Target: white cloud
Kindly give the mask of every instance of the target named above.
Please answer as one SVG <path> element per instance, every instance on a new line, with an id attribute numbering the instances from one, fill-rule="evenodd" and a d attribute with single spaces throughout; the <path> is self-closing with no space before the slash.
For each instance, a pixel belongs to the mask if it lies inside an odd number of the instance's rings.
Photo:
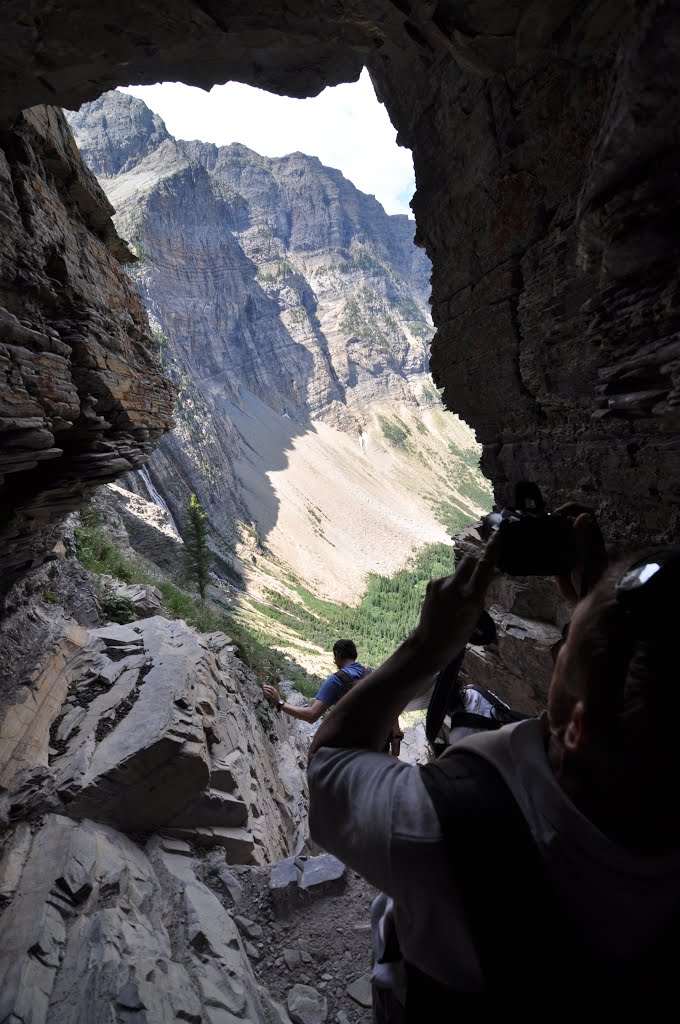
<path id="1" fill-rule="evenodd" d="M 177 138 L 210 142 L 221 145 L 237 141 L 265 156 L 276 157 L 297 151 L 316 156 L 326 165 L 337 168 L 362 191 L 376 196 L 388 213 L 411 213 L 408 202 L 415 188 L 411 152 L 396 145 L 396 133 L 383 106 L 377 100 L 368 74 L 364 69 L 358 82 L 325 89 L 319 96 L 302 100 L 279 96 L 235 82 L 213 87 L 209 93 L 181 83 L 163 83 L 151 86 L 132 86 L 122 90 L 140 98 L 163 119 L 169 132 Z"/>

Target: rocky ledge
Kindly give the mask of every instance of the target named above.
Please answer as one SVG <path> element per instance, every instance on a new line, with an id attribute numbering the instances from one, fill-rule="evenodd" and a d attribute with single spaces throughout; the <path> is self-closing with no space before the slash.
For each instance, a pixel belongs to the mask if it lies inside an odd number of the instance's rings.
<path id="1" fill-rule="evenodd" d="M 237 656 L 236 647 L 225 633 L 198 634 L 183 622 L 154 615 L 126 625 L 82 626 L 55 608 L 51 633 L 39 621 L 28 622 L 23 605 L 16 611 L 16 643 L 23 625 L 23 686 L 0 712 L 0 822 L 5 825 L 0 868 L 0 1020 L 100 1020 L 114 1013 L 119 1021 L 205 1020 L 213 1023 L 286 1021 L 251 971 L 248 951 L 227 907 L 229 890 L 238 886 L 228 865 L 265 865 L 306 852 L 304 740 L 292 721 L 268 714 L 253 674 Z M 28 641 L 31 628 L 48 639 L 38 654 Z M 212 889 L 203 882 L 212 870 Z"/>
<path id="2" fill-rule="evenodd" d="M 4 1020 L 43 1022 L 114 1019 L 127 1022 L 180 1020 L 213 1024 L 282 1021 L 265 989 L 256 983 L 241 936 L 228 910 L 204 883 L 187 844 L 157 836 L 143 851 L 138 844 L 114 829 L 89 820 L 80 822 L 51 813 L 35 833 L 27 823 L 17 827 L 0 866 L 0 900 L 5 906 L 0 943 L 0 1009 Z"/>
<path id="3" fill-rule="evenodd" d="M 255 708 L 261 697 L 229 637 L 222 633 L 199 635 L 182 621 L 153 616 L 127 626 L 110 623 L 88 631 L 71 621 L 34 669 L 0 721 L 0 785 L 5 786 L 4 815 L 11 823 L 52 810 L 77 819 L 91 818 L 128 833 L 165 832 L 201 845 L 224 847 L 231 863 L 262 863 L 280 858 L 305 840 L 291 811 L 304 784 L 302 772 L 288 790 Z M 304 766 L 303 754 L 288 747 L 289 767 Z M 270 728 L 286 729 L 278 717 Z"/>

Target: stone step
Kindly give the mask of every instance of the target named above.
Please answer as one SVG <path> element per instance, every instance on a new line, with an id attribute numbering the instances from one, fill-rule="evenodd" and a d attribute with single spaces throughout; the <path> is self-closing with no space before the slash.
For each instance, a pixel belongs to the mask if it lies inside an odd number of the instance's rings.
<path id="1" fill-rule="evenodd" d="M 289 857 L 275 864 L 270 872 L 269 891 L 275 911 L 278 917 L 285 916 L 297 907 L 302 906 L 311 897 L 335 895 L 343 890 L 347 880 L 347 873 L 345 865 L 335 857 L 329 854 L 323 854 L 315 857 L 301 858 Z"/>
<path id="2" fill-rule="evenodd" d="M 172 836 L 203 847 L 222 847 L 226 852 L 227 862 L 231 864 L 254 864 L 259 863 L 252 834 L 244 828 L 210 827 L 184 828 L 175 827 L 171 828 L 167 827 L 163 829 L 165 835 Z"/>
<path id="3" fill-rule="evenodd" d="M 167 824 L 173 827 L 194 827 L 201 826 L 236 827 L 247 823 L 248 814 L 246 806 L 239 796 L 225 792 L 220 789 L 210 788 L 200 793 L 189 802 Z"/>
<path id="4" fill-rule="evenodd" d="M 239 751 L 234 751 L 222 758 L 213 760 L 210 772 L 210 785 L 212 789 L 220 790 L 227 793 L 232 793 L 237 786 L 235 769 L 234 767 L 237 760 L 243 756 Z"/>

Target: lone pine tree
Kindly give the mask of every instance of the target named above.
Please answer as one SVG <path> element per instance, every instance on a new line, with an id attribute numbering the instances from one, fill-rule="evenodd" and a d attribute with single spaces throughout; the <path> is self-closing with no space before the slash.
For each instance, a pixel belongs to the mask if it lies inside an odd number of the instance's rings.
<path id="1" fill-rule="evenodd" d="M 202 600 L 205 600 L 205 590 L 208 582 L 210 566 L 210 553 L 207 543 L 207 530 L 206 525 L 207 515 L 195 493 L 191 493 L 187 508 L 188 523 L 184 544 L 185 573 L 188 579 L 197 586 Z"/>

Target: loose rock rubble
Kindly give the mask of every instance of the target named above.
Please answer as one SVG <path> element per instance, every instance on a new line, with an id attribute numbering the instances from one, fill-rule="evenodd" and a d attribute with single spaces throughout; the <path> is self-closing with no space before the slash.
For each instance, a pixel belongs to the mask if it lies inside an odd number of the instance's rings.
<path id="1" fill-rule="evenodd" d="M 324 854 L 303 859 L 287 859 L 272 867 L 235 866 L 231 869 L 241 888 L 235 904 L 236 921 L 246 919 L 241 935 L 249 935 L 259 958 L 251 961 L 254 973 L 278 1003 L 286 1005 L 291 1020 L 327 1021 L 333 1024 L 369 1024 L 372 1018 L 370 996 L 370 907 L 376 892 L 369 884 L 332 857 Z M 279 899 L 281 879 L 292 878 L 294 872 L 295 880 L 288 883 L 297 890 L 282 904 Z M 335 880 L 330 891 L 320 877 L 334 869 L 333 861 L 341 877 Z M 308 878 L 317 877 L 320 882 L 303 889 L 301 883 L 306 869 Z M 209 884 L 214 885 L 215 867 L 209 866 Z M 253 927 L 262 929 L 259 938 Z M 324 999 L 328 1009 L 323 1016 Z"/>

